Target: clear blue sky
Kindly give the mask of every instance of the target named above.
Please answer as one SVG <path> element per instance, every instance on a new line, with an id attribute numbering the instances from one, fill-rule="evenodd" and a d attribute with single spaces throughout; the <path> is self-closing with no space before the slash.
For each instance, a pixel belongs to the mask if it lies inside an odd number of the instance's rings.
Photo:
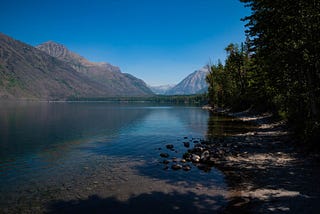
<path id="1" fill-rule="evenodd" d="M 78 53 L 91 61 L 105 61 L 120 67 L 123 72 L 130 73 L 144 80 L 147 84 L 156 85 L 177 83 L 193 71 L 205 65 L 210 61 L 215 62 L 220 58 L 224 60 L 225 56 L 224 48 L 231 42 L 238 43 L 244 40 L 244 23 L 239 19 L 251 13 L 237 0 L 36 0 L 0 0 L 0 31 L 8 35 L 32 45 L 36 45 L 51 40 L 63 44 L 73 51 Z"/>

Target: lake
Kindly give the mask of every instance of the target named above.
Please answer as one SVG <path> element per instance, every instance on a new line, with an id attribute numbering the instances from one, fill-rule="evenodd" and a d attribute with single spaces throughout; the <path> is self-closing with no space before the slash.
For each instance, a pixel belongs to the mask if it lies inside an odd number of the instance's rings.
<path id="1" fill-rule="evenodd" d="M 198 107 L 166 105 L 147 103 L 74 102 L 6 102 L 0 104 L 0 210 L 4 213 L 40 213 L 44 212 L 53 213 L 71 213 L 86 212 L 94 210 L 98 212 L 135 213 L 183 213 L 206 212 L 218 209 L 226 203 L 225 197 L 228 193 L 223 174 L 219 170 L 213 168 L 208 172 L 201 171 L 191 164 L 191 171 L 166 169 L 160 154 L 164 152 L 170 154 L 168 161 L 175 157 L 181 158 L 186 149 L 183 142 L 190 142 L 191 146 L 194 141 L 226 135 L 234 132 L 241 131 L 231 118 L 214 115 Z M 170 151 L 166 148 L 166 144 L 172 144 L 175 148 Z"/>

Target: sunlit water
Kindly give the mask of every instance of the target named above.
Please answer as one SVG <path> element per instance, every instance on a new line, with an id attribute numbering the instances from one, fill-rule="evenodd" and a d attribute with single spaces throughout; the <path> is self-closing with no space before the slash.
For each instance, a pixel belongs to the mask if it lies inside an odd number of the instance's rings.
<path id="1" fill-rule="evenodd" d="M 214 196 L 225 195 L 226 186 L 224 182 L 223 174 L 214 168 L 210 172 L 204 173 L 193 166 L 189 172 L 182 171 L 164 170 L 163 159 L 158 155 L 162 152 L 167 152 L 172 157 L 181 157 L 186 150 L 183 145 L 184 140 L 191 142 L 213 136 L 226 134 L 235 129 L 227 122 L 231 119 L 209 116 L 209 112 L 198 107 L 176 106 L 163 106 L 147 103 L 128 104 L 100 103 L 34 103 L 30 103 L 0 103 L 0 207 L 2 212 L 24 212 L 28 210 L 36 212 L 41 212 L 47 209 L 55 209 L 55 201 L 65 202 L 77 200 L 85 200 L 93 195 L 97 195 L 101 198 L 113 197 L 121 201 L 125 201 L 143 194 L 161 193 L 168 194 L 174 193 Z M 219 200 L 215 198 L 214 209 L 224 203 L 223 199 Z M 165 144 L 174 144 L 175 151 L 166 150 Z"/>

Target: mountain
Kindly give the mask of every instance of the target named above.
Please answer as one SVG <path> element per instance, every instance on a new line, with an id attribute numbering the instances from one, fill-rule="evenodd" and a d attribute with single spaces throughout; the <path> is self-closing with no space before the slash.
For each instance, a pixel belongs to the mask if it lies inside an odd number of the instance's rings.
<path id="1" fill-rule="evenodd" d="M 42 99 L 46 100 L 63 99 L 71 97 L 103 97 L 117 94 L 112 89 L 96 82 L 81 74 L 74 69 L 67 63 L 51 56 L 38 49 L 0 33 L 0 99 Z"/>
<path id="2" fill-rule="evenodd" d="M 122 96 L 142 96 L 149 95 L 154 94 L 147 86 L 143 81 L 129 74 L 123 73 L 121 72 L 119 67 L 117 67 L 105 62 L 99 63 L 91 62 L 79 55 L 69 50 L 63 45 L 50 41 L 37 46 L 38 49 L 46 53 L 67 63 L 74 69 L 80 73 L 97 82 L 107 87 L 111 87 L 115 91 L 117 95 Z"/>
<path id="3" fill-rule="evenodd" d="M 167 95 L 183 95 L 194 94 L 203 93 L 207 91 L 208 86 L 206 82 L 206 76 L 209 72 L 208 67 L 204 67 L 200 69 L 195 71 L 189 75 L 179 83 L 175 86 L 166 92 Z"/>
<path id="4" fill-rule="evenodd" d="M 153 86 L 149 86 L 150 90 L 151 89 L 153 93 L 161 95 L 167 94 L 165 93 L 176 85 L 172 85 L 168 84 L 168 85 Z"/>

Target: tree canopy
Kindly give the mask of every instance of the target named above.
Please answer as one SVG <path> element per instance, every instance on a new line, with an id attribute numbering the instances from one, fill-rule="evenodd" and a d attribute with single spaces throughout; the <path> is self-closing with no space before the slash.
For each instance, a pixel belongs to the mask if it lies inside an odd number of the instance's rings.
<path id="1" fill-rule="evenodd" d="M 246 7 L 250 7 L 252 12 L 250 16 L 243 18 L 246 23 L 247 41 L 242 45 L 231 44 L 226 48 L 227 56 L 225 64 L 219 63 L 211 66 L 211 71 L 207 78 L 209 85 L 209 95 L 211 102 L 222 107 L 226 105 L 233 107 L 264 106 L 285 118 L 293 125 L 297 134 L 307 141 L 316 141 L 320 132 L 320 116 L 319 112 L 320 98 L 320 0 L 283 0 L 279 1 L 259 0 L 240 0 Z"/>

